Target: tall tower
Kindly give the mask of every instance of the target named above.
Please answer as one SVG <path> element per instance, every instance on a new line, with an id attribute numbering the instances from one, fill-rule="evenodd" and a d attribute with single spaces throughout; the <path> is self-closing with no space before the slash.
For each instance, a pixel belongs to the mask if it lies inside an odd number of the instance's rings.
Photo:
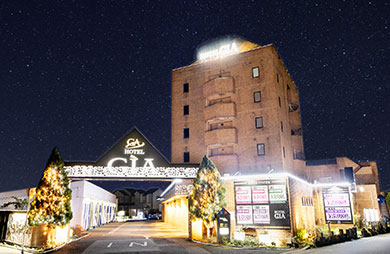
<path id="1" fill-rule="evenodd" d="M 198 60 L 189 66 L 178 68 L 172 71 L 172 163 L 199 163 L 204 154 L 208 155 L 216 165 L 222 174 L 235 174 L 239 172 L 243 174 L 263 173 L 287 171 L 299 175 L 304 175 L 303 148 L 298 92 L 282 61 L 273 45 L 260 46 L 247 41 L 237 40 L 231 40 L 204 46 L 198 52 Z"/>

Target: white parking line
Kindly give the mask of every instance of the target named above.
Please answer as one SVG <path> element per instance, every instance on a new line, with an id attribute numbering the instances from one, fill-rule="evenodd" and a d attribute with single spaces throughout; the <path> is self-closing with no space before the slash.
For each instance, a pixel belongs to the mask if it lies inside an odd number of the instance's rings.
<path id="1" fill-rule="evenodd" d="M 108 244 L 107 248 L 110 248 L 111 247 L 113 243 L 112 242 Z"/>
<path id="2" fill-rule="evenodd" d="M 121 228 L 127 225 L 127 223 L 126 223 L 122 225 L 109 232 L 106 234 L 104 235 L 111 234 L 117 231 Z"/>
<path id="3" fill-rule="evenodd" d="M 135 242 L 131 242 L 129 245 L 129 247 L 133 247 L 134 244 L 144 247 L 148 246 L 147 245 L 147 242 L 144 242 L 144 244 L 139 243 Z"/>

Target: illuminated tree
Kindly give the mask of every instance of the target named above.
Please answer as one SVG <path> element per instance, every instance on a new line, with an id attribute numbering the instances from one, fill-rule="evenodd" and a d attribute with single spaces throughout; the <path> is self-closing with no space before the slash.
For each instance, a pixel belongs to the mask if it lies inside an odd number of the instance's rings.
<path id="1" fill-rule="evenodd" d="M 205 155 L 200 166 L 195 180 L 193 186 L 194 186 L 191 194 L 189 198 L 190 216 L 191 220 L 201 219 L 205 225 L 208 229 L 214 226 L 215 216 L 217 212 L 221 209 L 226 206 L 224 201 L 225 195 L 225 189 L 222 184 L 220 174 L 218 170 L 211 160 Z M 209 234 L 209 229 L 207 233 Z"/>
<path id="2" fill-rule="evenodd" d="M 69 187 L 69 183 L 66 172 L 64 170 L 64 164 L 57 148 L 54 148 L 50 157 L 47 163 L 46 168 L 36 190 L 36 195 L 31 204 L 31 208 L 28 214 L 28 218 L 30 226 L 37 226 L 43 224 L 48 224 L 49 227 L 59 226 L 63 226 L 69 223 L 72 218 L 72 214 L 70 202 L 71 200 L 71 191 Z"/>

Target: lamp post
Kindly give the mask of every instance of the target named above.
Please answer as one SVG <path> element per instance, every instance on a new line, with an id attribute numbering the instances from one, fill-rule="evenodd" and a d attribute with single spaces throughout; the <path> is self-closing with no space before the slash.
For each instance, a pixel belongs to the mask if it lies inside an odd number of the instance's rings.
<path id="1" fill-rule="evenodd" d="M 23 233 L 22 242 L 22 248 L 21 253 L 23 254 L 24 252 L 24 248 L 25 236 L 27 227 L 28 219 L 28 214 L 30 207 L 31 202 L 34 198 L 36 194 L 35 192 L 33 196 L 30 200 L 30 194 L 33 189 L 32 187 L 32 189 L 28 188 L 27 190 L 26 188 L 27 196 L 27 201 L 28 199 L 27 206 L 26 219 Z"/>

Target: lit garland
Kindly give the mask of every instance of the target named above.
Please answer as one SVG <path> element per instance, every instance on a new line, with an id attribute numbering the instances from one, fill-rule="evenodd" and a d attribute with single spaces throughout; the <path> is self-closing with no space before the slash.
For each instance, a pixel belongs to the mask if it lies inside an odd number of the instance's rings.
<path id="1" fill-rule="evenodd" d="M 43 224 L 48 224 L 48 226 L 62 226 L 68 224 L 73 217 L 70 204 L 71 198 L 71 191 L 69 187 L 69 182 L 66 174 L 64 170 L 64 164 L 56 147 L 54 149 L 49 159 L 45 170 L 36 190 L 36 196 L 31 204 L 31 208 L 28 214 L 29 224 L 32 226 L 37 226 Z"/>
<path id="2" fill-rule="evenodd" d="M 190 214 L 190 219 L 194 220 L 198 218 L 203 220 L 208 228 L 214 222 L 216 213 L 222 208 L 226 206 L 224 201 L 225 195 L 225 189 L 222 185 L 221 178 L 217 168 L 209 158 L 205 155 L 203 159 L 197 174 L 197 177 L 194 182 L 194 186 L 191 194 L 189 198 Z"/>

